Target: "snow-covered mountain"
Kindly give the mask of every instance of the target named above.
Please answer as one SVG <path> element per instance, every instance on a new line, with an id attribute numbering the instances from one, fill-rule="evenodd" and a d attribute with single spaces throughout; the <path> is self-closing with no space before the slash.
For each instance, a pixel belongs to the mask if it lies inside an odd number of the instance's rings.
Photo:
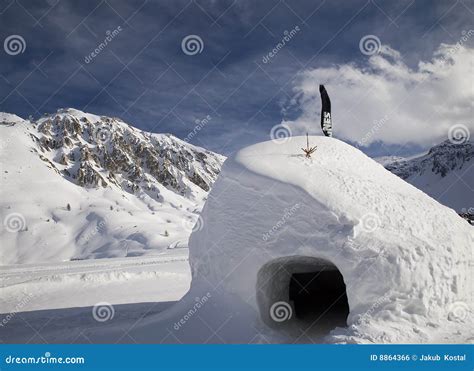
<path id="1" fill-rule="evenodd" d="M 384 157 L 375 159 L 387 169 L 426 193 L 440 202 L 454 209 L 460 213 L 465 213 L 474 210 L 474 143 L 471 141 L 466 141 L 462 143 L 456 143 L 447 140 L 429 149 L 427 154 L 406 159 L 398 157 Z"/>
<path id="2" fill-rule="evenodd" d="M 114 185 L 129 192 L 143 193 L 156 200 L 163 201 L 159 184 L 187 198 L 196 198 L 196 186 L 207 192 L 218 174 L 223 159 L 218 155 L 187 144 L 170 135 L 146 133 L 128 125 L 119 119 L 88 114 L 72 109 L 66 109 L 40 119 L 36 123 L 37 134 L 30 134 L 39 147 L 40 156 L 54 169 L 76 184 L 87 187 L 105 187 Z"/>
<path id="3" fill-rule="evenodd" d="M 185 246 L 209 190 L 220 170 L 225 157 L 187 143 L 169 134 L 154 134 L 141 131 L 116 118 L 93 115 L 73 109 L 62 109 L 54 114 L 47 115 L 37 120 L 24 120 L 12 114 L 0 113 L 0 144 L 1 182 L 0 214 L 3 225 L 0 234 L 2 243 L 1 264 L 140 255 L 159 252 L 168 247 Z"/>

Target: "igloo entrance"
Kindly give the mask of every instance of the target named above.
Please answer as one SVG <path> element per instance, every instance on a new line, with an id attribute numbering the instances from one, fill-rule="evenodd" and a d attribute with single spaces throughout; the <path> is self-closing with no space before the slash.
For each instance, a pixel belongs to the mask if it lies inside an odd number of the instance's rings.
<path id="1" fill-rule="evenodd" d="M 271 327 L 291 332 L 324 335 L 336 327 L 345 327 L 349 309 L 346 288 L 342 274 L 334 264 L 324 259 L 301 256 L 290 256 L 276 259 L 265 264 L 258 273 L 257 282 L 257 300 L 262 320 Z"/>

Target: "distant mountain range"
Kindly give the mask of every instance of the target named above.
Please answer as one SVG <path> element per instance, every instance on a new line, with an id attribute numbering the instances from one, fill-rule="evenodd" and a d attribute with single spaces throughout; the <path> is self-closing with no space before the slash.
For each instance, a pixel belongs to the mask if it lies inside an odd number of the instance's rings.
<path id="1" fill-rule="evenodd" d="M 209 190 L 218 175 L 225 157 L 187 143 L 169 134 L 157 134 L 141 131 L 117 118 L 93 115 L 74 109 L 62 109 L 35 120 L 24 120 L 12 114 L 0 113 L 0 127 L 1 191 L 0 210 L 4 226 L 0 233 L 2 243 L 1 264 L 43 260 L 63 260 L 138 255 L 156 253 L 168 247 L 185 246 Z"/>
<path id="2" fill-rule="evenodd" d="M 474 145 L 472 141 L 466 141 L 462 143 L 453 143 L 447 140 L 433 147 L 425 154 L 407 159 L 400 157 L 383 157 L 375 159 L 387 169 L 426 193 L 440 202 L 454 209 L 459 213 L 474 213 Z"/>

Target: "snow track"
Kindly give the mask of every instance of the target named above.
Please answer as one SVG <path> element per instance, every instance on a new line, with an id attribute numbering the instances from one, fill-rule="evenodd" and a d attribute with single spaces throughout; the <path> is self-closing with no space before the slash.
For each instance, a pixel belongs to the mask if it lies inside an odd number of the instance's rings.
<path id="1" fill-rule="evenodd" d="M 2 295 L 2 300 L 0 304 L 0 313 L 22 312 L 36 310 L 87 306 L 102 301 L 118 304 L 157 301 L 171 301 L 178 300 L 189 288 L 190 276 L 188 262 L 188 249 L 177 249 L 153 256 L 103 259 L 95 260 L 73 261 L 52 264 L 48 263 L 4 266 L 0 267 L 0 275 Z"/>
<path id="2" fill-rule="evenodd" d="M 50 264 L 46 263 L 38 264 L 29 264 L 5 266 L 0 267 L 0 276 L 1 282 L 0 287 L 7 287 L 12 285 L 35 281 L 51 277 L 79 275 L 89 275 L 100 274 L 106 272 L 131 272 L 138 273 L 150 270 L 152 271 L 156 269 L 158 265 L 176 262 L 188 262 L 188 249 L 182 249 L 183 251 L 176 250 L 155 256 L 120 258 L 115 258 L 91 260 L 80 260 L 61 263 Z"/>

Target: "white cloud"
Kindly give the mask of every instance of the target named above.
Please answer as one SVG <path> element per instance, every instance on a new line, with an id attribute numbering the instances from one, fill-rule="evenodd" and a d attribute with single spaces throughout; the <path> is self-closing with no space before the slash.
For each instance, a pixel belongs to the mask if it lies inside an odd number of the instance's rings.
<path id="1" fill-rule="evenodd" d="M 335 137 L 368 145 L 378 140 L 391 144 L 404 144 L 431 145 L 447 138 L 450 126 L 461 124 L 467 126 L 473 137 L 474 129 L 472 115 L 474 96 L 473 69 L 474 50 L 461 43 L 454 45 L 441 44 L 430 61 L 420 61 L 416 69 L 408 68 L 399 52 L 385 45 L 380 48 L 380 53 L 368 58 L 368 66 L 363 68 L 354 64 L 346 64 L 328 68 L 319 68 L 303 72 L 294 88 L 295 97 L 284 110 L 296 106 L 301 110 L 301 114 L 295 121 L 282 121 L 291 127 L 294 134 L 308 133 L 319 134 L 320 108 L 319 84 L 325 84 L 332 102 L 333 132 Z"/>

